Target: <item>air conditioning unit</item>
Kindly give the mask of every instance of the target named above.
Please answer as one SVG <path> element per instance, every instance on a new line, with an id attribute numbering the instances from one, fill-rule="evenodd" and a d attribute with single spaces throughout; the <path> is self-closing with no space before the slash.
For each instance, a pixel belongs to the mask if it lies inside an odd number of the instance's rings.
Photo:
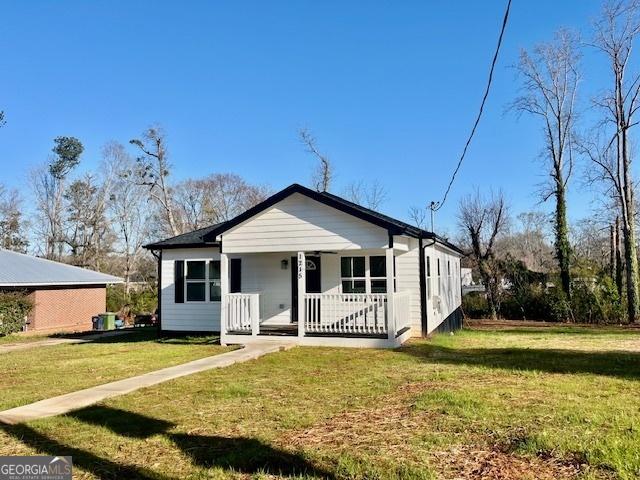
<path id="1" fill-rule="evenodd" d="M 442 311 L 442 300 L 440 296 L 436 295 L 433 298 L 433 308 L 439 313 L 443 312 Z"/>

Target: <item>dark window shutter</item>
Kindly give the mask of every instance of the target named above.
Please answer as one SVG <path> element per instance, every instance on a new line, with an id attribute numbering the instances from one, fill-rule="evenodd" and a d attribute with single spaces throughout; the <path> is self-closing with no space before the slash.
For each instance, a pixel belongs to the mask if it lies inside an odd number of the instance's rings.
<path id="1" fill-rule="evenodd" d="M 230 259 L 230 293 L 241 293 L 241 259 Z"/>
<path id="2" fill-rule="evenodd" d="M 178 260 L 174 262 L 174 280 L 175 292 L 174 303 L 184 303 L 184 260 Z"/>

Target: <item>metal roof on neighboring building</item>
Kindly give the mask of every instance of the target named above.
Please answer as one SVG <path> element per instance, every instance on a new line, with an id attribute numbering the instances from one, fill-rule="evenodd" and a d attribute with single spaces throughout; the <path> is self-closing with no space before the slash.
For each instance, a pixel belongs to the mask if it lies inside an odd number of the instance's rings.
<path id="1" fill-rule="evenodd" d="M 7 250 L 0 248 L 0 287 L 19 287 L 42 286 L 71 285 L 97 285 L 117 283 L 123 282 L 121 278 L 82 268 Z"/>

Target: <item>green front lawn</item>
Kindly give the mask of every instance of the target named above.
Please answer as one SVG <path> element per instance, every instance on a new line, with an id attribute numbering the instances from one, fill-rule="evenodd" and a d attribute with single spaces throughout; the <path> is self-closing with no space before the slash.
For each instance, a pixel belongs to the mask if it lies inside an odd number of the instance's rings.
<path id="1" fill-rule="evenodd" d="M 27 335 L 19 333 L 15 333 L 17 334 L 12 334 L 0 336 L 0 346 L 8 344 L 21 343 L 27 343 L 45 340 L 53 337 L 45 334 L 31 334 Z"/>
<path id="2" fill-rule="evenodd" d="M 443 478 L 536 479 L 589 478 L 639 478 L 640 467 L 640 333 L 619 330 L 551 329 L 511 329 L 504 331 L 468 331 L 412 342 L 398 351 L 301 348 L 275 354 L 250 362 L 178 379 L 63 416 L 0 430 L 1 455 L 37 453 L 73 455 L 76 470 L 94 478 L 388 478 L 411 479 Z"/>
<path id="3" fill-rule="evenodd" d="M 0 354 L 0 411 L 55 396 L 175 365 L 230 350 L 219 345 L 216 337 L 207 336 L 171 338 L 158 337 L 156 329 L 140 329 L 127 334 L 107 337 L 88 343 L 43 346 Z"/>

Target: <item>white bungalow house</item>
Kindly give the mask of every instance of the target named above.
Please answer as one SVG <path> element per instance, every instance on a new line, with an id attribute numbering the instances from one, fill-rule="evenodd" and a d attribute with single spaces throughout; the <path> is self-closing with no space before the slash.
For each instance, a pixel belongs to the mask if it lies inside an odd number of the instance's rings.
<path id="1" fill-rule="evenodd" d="M 294 183 L 232 220 L 147 245 L 159 259 L 159 313 L 161 328 L 168 331 L 219 331 L 222 343 L 228 344 L 273 339 L 307 345 L 390 347 L 399 345 L 412 336 L 423 336 L 435 331 L 459 328 L 461 321 L 461 302 L 460 249 L 431 233 L 363 207 L 326 192 L 320 193 Z"/>

